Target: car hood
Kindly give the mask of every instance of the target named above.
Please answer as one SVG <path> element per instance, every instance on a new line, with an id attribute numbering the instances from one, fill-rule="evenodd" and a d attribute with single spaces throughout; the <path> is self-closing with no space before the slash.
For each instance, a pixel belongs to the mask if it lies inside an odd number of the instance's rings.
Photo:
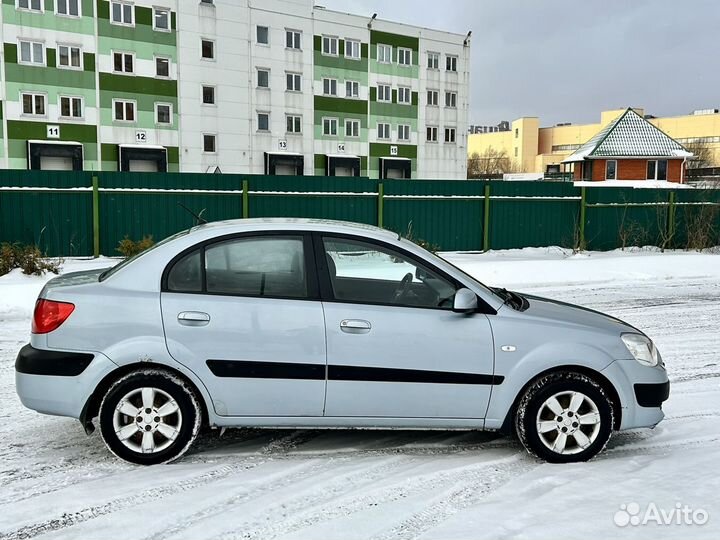
<path id="1" fill-rule="evenodd" d="M 521 295 L 529 301 L 529 307 L 522 313 L 528 316 L 572 326 L 580 326 L 605 331 L 622 333 L 630 331 L 642 333 L 631 325 L 619 319 L 598 311 L 559 301 L 531 295 L 523 294 Z"/>
<path id="2" fill-rule="evenodd" d="M 108 268 L 100 268 L 91 270 L 72 272 L 55 277 L 46 283 L 42 293 L 44 293 L 51 289 L 62 287 L 79 285 L 98 282 L 100 274 L 102 274 Z"/>

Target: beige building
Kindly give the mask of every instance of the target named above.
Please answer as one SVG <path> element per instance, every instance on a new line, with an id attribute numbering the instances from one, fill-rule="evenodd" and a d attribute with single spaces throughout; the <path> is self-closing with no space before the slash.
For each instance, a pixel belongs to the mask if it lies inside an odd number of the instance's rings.
<path id="1" fill-rule="evenodd" d="M 536 117 L 524 117 L 511 122 L 509 131 L 471 134 L 468 137 L 468 156 L 478 153 L 480 158 L 494 152 L 504 152 L 509 159 L 515 172 L 532 172 L 543 173 L 560 171 L 562 161 L 591 139 L 597 133 L 625 112 L 624 108 L 601 112 L 599 123 L 574 125 L 566 124 L 549 127 L 540 127 L 540 120 Z M 720 112 L 716 109 L 709 109 L 682 116 L 657 118 L 647 117 L 650 122 L 671 137 L 705 160 L 704 166 L 720 167 Z M 646 114 L 642 108 L 633 108 L 640 115 Z M 704 151 L 698 152 L 698 147 L 703 147 Z"/>

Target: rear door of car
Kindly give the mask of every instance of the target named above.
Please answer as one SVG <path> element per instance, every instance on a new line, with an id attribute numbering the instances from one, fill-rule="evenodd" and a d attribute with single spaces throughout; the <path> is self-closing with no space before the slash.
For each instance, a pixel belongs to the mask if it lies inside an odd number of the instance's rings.
<path id="1" fill-rule="evenodd" d="M 455 291 L 463 285 L 432 266 L 389 244 L 357 237 L 326 234 L 317 236 L 315 241 L 326 324 L 328 376 L 325 416 L 420 419 L 481 419 L 485 416 L 492 388 L 496 384 L 492 333 L 487 315 L 481 312 L 468 314 L 452 312 Z"/>
<path id="2" fill-rule="evenodd" d="M 198 374 L 210 392 L 216 413 L 228 416 L 322 416 L 325 393 L 326 354 L 323 310 L 319 297 L 310 236 L 302 232 L 287 232 L 242 234 L 206 242 L 185 251 L 173 260 L 164 273 L 161 306 L 168 350 L 174 358 Z"/>

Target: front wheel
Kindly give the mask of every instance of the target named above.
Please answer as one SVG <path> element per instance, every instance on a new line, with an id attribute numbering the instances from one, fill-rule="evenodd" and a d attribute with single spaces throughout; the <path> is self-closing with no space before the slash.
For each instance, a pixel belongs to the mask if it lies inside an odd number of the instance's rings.
<path id="1" fill-rule="evenodd" d="M 173 461 L 183 455 L 189 448 L 197 436 L 202 418 L 201 406 L 195 393 L 183 380 L 172 374 L 157 369 L 145 369 L 128 374 L 116 381 L 108 390 L 100 406 L 99 417 L 101 435 L 107 446 L 116 456 L 135 464 L 150 465 Z"/>
<path id="2" fill-rule="evenodd" d="M 613 424 L 613 406 L 604 389 L 588 376 L 573 372 L 557 372 L 540 378 L 528 388 L 521 400 L 516 413 L 516 427 L 520 440 L 529 452 L 549 462 L 560 463 L 587 461 L 604 449 L 611 435 Z"/>

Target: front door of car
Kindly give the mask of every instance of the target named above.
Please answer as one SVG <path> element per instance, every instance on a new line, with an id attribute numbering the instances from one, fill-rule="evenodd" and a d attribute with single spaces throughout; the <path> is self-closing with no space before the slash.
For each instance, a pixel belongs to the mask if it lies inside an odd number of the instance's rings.
<path id="1" fill-rule="evenodd" d="M 290 233 L 267 235 L 245 235 L 199 246 L 184 253 L 169 266 L 164 275 L 161 302 L 167 347 L 173 357 L 197 374 L 209 390 L 216 413 L 225 416 L 322 416 L 325 390 L 326 354 L 323 311 L 318 297 L 317 282 L 313 273 L 312 244 L 309 235 Z"/>
<path id="2" fill-rule="evenodd" d="M 339 417 L 434 418 L 485 418 L 493 380 L 493 343 L 488 317 L 482 313 L 463 314 L 452 311 L 454 295 L 460 284 L 411 255 L 391 246 L 355 238 L 326 235 L 315 239 L 323 293 L 327 343 L 328 375 L 325 416 Z"/>

